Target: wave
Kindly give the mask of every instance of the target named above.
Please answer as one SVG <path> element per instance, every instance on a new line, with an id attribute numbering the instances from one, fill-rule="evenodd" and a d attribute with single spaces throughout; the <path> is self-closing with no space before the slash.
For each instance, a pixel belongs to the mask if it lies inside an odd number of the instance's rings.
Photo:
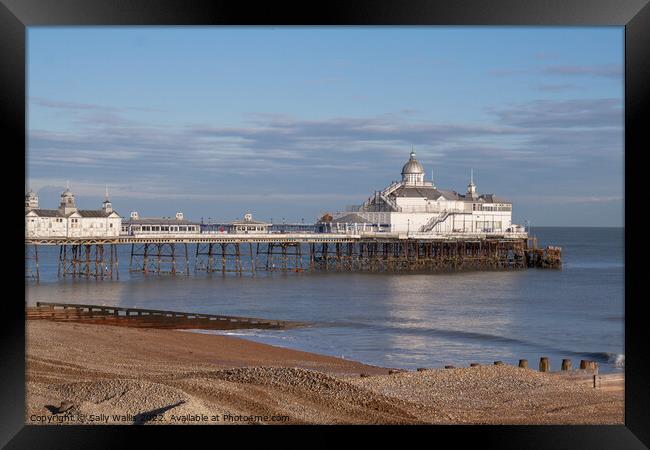
<path id="1" fill-rule="evenodd" d="M 568 261 L 563 263 L 564 268 L 577 269 L 618 269 L 626 267 L 624 263 L 609 263 L 587 262 L 572 262 Z"/>
<path id="2" fill-rule="evenodd" d="M 590 352 L 588 353 L 578 353 L 576 354 L 587 356 L 595 361 L 604 363 L 611 364 L 618 368 L 625 368 L 625 355 L 611 352 Z"/>
<path id="3" fill-rule="evenodd" d="M 352 322 L 331 322 L 326 325 L 337 327 L 347 327 L 361 329 L 372 329 L 383 332 L 388 331 L 396 334 L 425 335 L 443 337 L 454 339 L 459 338 L 493 342 L 498 343 L 515 344 L 532 347 L 540 347 L 540 344 L 534 342 L 493 334 L 467 331 L 446 329 L 423 327 L 413 327 L 409 328 L 382 324 L 378 325 L 366 323 Z"/>

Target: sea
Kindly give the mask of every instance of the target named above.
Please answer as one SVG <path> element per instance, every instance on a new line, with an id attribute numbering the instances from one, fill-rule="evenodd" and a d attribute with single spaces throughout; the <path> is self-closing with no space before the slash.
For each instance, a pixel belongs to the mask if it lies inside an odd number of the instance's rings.
<path id="1" fill-rule="evenodd" d="M 259 271 L 255 274 L 192 273 L 188 276 L 129 273 L 130 246 L 120 246 L 120 280 L 57 278 L 58 248 L 39 247 L 40 282 L 26 281 L 26 299 L 28 306 L 40 301 L 106 305 L 256 317 L 307 322 L 307 326 L 282 330 L 196 331 L 234 336 L 269 344 L 339 357 L 385 367 L 411 369 L 422 367 L 466 366 L 471 363 L 490 364 L 497 360 L 516 365 L 519 359 L 528 359 L 530 367 L 536 367 L 541 356 L 550 358 L 551 370 L 559 370 L 562 358 L 571 358 L 575 368 L 581 359 L 597 360 L 601 373 L 620 372 L 624 367 L 624 228 L 535 227 L 532 231 L 540 245 L 562 246 L 563 269 L 536 269 L 442 273 L 288 273 Z"/>

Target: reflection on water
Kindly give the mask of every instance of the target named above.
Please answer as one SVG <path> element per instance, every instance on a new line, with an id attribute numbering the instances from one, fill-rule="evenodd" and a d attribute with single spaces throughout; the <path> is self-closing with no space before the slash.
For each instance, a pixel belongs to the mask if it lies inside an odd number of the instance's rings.
<path id="1" fill-rule="evenodd" d="M 471 362 L 490 363 L 495 360 L 516 363 L 519 358 L 527 358 L 533 368 L 540 356 L 549 356 L 556 369 L 562 358 L 598 360 L 603 371 L 616 370 L 616 361 L 622 364 L 624 325 L 623 280 L 623 233 L 616 229 L 573 229 L 550 228 L 535 230 L 542 241 L 562 246 L 565 265 L 562 271 L 542 270 L 433 274 L 296 273 L 287 274 L 258 272 L 257 276 L 226 274 L 200 274 L 184 277 L 131 275 L 122 268 L 119 280 L 57 280 L 55 258 L 41 258 L 42 283 L 28 285 L 27 302 L 51 301 L 100 304 L 184 311 L 254 316 L 312 322 L 313 326 L 292 330 L 251 330 L 227 332 L 263 342 L 354 359 L 377 365 L 409 368 L 447 364 L 466 365 Z M 123 249 L 119 260 L 128 262 L 128 249 Z"/>
<path id="2" fill-rule="evenodd" d="M 128 295 L 122 295 L 126 285 L 117 281 L 106 280 L 102 281 L 65 279 L 58 283 L 35 284 L 27 286 L 27 302 L 28 306 L 35 306 L 37 302 L 54 302 L 84 304 L 97 304 L 115 306 L 131 306 L 122 304 L 123 301 L 128 298 Z"/>

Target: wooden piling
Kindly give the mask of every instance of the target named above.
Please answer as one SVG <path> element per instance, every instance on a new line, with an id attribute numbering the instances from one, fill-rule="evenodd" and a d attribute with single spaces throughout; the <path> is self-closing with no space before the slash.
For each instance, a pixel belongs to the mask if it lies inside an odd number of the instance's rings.
<path id="1" fill-rule="evenodd" d="M 519 362 L 518 367 L 521 368 L 528 368 L 528 360 L 526 359 L 520 359 Z"/>
<path id="2" fill-rule="evenodd" d="M 545 372 L 550 371 L 550 362 L 548 357 L 541 357 L 540 360 L 539 367 L 539 371 L 541 372 Z"/>
<path id="3" fill-rule="evenodd" d="M 481 365 L 478 363 L 470 363 L 470 367 L 476 367 Z"/>
<path id="4" fill-rule="evenodd" d="M 494 365 L 503 365 L 503 362 L 501 361 L 494 361 Z"/>
<path id="5" fill-rule="evenodd" d="M 572 369 L 572 363 L 571 359 L 563 359 L 562 362 L 561 370 L 563 371 L 567 371 Z"/>
<path id="6" fill-rule="evenodd" d="M 598 369 L 598 365 L 595 361 L 589 360 L 581 360 L 580 365 L 580 369 L 585 370 L 593 370 L 597 371 Z"/>

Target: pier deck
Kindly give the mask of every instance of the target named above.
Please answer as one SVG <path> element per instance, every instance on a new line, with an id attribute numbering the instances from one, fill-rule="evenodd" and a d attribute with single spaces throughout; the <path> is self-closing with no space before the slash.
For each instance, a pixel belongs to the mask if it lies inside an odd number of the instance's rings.
<path id="1" fill-rule="evenodd" d="M 25 236 L 25 245 L 75 245 L 118 244 L 125 245 L 132 244 L 159 243 L 196 244 L 203 243 L 264 243 L 287 242 L 314 243 L 345 243 L 369 240 L 384 242 L 399 240 L 437 241 L 444 242 L 463 240 L 482 240 L 489 239 L 518 240 L 527 238 L 527 233 L 458 233 L 454 234 L 404 233 L 374 232 L 368 232 L 360 234 L 340 233 L 275 233 L 253 234 L 217 233 L 175 234 L 151 234 L 123 235 L 115 237 L 51 237 Z"/>

